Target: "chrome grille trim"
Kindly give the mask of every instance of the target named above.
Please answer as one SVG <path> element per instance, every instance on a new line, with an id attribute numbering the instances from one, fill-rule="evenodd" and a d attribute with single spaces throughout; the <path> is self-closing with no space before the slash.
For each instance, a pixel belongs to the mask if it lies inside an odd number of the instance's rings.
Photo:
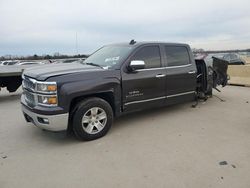
<path id="1" fill-rule="evenodd" d="M 38 81 L 32 78 L 30 78 L 24 75 L 22 75 L 23 82 L 22 80 L 23 93 L 24 99 L 28 106 L 32 108 L 39 105 L 40 106 L 50 107 L 54 107 L 58 105 L 59 104 L 51 105 L 53 104 L 49 105 L 40 103 L 39 102 L 38 100 L 39 96 L 52 96 L 50 97 L 56 96 L 57 98 L 57 91 L 55 92 L 45 92 L 37 91 L 37 84 L 57 84 L 56 82 L 46 82 Z"/>
<path id="2" fill-rule="evenodd" d="M 28 105 L 28 106 L 33 107 L 37 105 L 37 97 L 34 93 L 27 91 L 29 90 L 24 89 L 23 93 L 24 97 L 25 100 Z"/>
<path id="3" fill-rule="evenodd" d="M 27 103 L 29 107 L 34 107 L 38 105 L 41 106 L 50 107 L 54 107 L 58 105 L 50 105 L 39 103 L 38 98 L 40 96 L 49 96 L 54 97 L 52 96 L 56 96 L 58 95 L 53 95 L 47 94 L 47 95 L 36 93 L 30 92 L 29 90 L 25 89 L 24 88 L 23 93 L 25 102 Z"/>
<path id="4" fill-rule="evenodd" d="M 37 84 L 53 84 L 57 85 L 57 83 L 55 82 L 48 82 L 38 81 L 32 78 L 26 77 L 28 76 L 23 75 L 22 77 L 23 79 L 22 83 L 22 87 L 26 89 L 36 93 L 49 95 L 52 94 L 57 95 L 57 91 L 53 92 L 55 91 L 48 92 L 50 91 L 42 92 L 44 91 L 37 91 Z"/>
<path id="5" fill-rule="evenodd" d="M 35 91 L 36 87 L 36 80 L 29 78 L 24 76 L 24 78 L 22 84 L 23 88 L 27 89 L 28 90 Z"/>

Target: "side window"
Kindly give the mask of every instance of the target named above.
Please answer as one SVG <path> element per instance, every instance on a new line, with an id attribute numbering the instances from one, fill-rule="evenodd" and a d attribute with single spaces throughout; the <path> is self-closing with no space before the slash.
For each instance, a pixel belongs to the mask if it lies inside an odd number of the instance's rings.
<path id="1" fill-rule="evenodd" d="M 231 54 L 231 60 L 236 60 L 237 59 L 237 55 L 233 54 Z"/>
<path id="2" fill-rule="evenodd" d="M 134 54 L 134 55 L 131 60 L 143 60 L 145 63 L 145 69 L 150 68 L 157 68 L 161 67 L 161 64 L 160 51 L 158 46 L 147 46 L 142 48 Z"/>
<path id="3" fill-rule="evenodd" d="M 165 48 L 167 59 L 167 63 L 169 67 L 173 66 L 177 66 L 186 65 L 190 64 L 190 60 L 187 48 L 186 47 L 178 46 L 165 46 Z"/>
<path id="4" fill-rule="evenodd" d="M 230 56 L 229 55 L 225 55 L 223 56 L 225 60 L 229 61 L 230 60 Z"/>

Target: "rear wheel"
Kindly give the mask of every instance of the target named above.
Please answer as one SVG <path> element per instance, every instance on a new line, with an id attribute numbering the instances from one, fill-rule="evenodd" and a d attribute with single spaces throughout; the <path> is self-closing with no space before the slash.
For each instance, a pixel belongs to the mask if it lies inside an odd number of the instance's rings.
<path id="1" fill-rule="evenodd" d="M 81 102 L 77 105 L 75 113 L 73 115 L 73 129 L 74 133 L 78 139 L 83 140 L 93 140 L 101 137 L 105 135 L 109 130 L 112 124 L 113 120 L 113 112 L 111 107 L 109 103 L 104 100 L 100 98 L 88 98 Z"/>

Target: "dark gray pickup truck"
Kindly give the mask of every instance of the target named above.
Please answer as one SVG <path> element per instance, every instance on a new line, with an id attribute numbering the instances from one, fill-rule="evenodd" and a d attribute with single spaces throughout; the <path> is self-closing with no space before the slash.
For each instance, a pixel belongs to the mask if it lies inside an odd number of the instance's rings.
<path id="1" fill-rule="evenodd" d="M 132 41 L 129 43 L 125 43 L 109 45 L 102 47 L 81 63 L 49 65 L 38 68 L 33 68 L 25 70 L 23 74 L 23 94 L 21 98 L 22 110 L 25 118 L 27 122 L 31 122 L 40 128 L 53 131 L 72 130 L 79 139 L 86 140 L 92 140 L 103 136 L 107 133 L 111 126 L 114 118 L 126 113 L 143 110 L 144 109 L 192 101 L 200 97 L 205 97 L 212 94 L 212 89 L 219 85 L 225 86 L 227 83 L 227 62 L 216 58 L 209 64 L 202 59 L 195 60 L 189 46 L 185 44 L 150 42 L 139 42 Z"/>

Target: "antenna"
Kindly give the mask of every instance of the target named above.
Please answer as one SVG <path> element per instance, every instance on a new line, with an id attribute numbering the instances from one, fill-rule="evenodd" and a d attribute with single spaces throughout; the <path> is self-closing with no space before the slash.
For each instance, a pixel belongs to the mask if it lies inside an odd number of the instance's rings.
<path id="1" fill-rule="evenodd" d="M 129 44 L 132 45 L 133 45 L 137 42 L 133 39 L 132 39 Z"/>

